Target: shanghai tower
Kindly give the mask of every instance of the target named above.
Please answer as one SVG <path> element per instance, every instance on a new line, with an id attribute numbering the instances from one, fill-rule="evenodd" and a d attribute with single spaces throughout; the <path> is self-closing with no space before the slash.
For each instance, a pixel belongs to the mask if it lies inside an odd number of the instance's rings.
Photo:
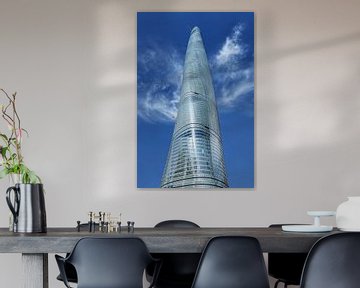
<path id="1" fill-rule="evenodd" d="M 186 51 L 180 99 L 175 126 L 161 183 L 161 188 L 224 188 L 228 187 L 228 182 L 225 168 L 221 136 L 214 90 L 206 53 L 199 28 L 195 26 L 191 32 Z"/>

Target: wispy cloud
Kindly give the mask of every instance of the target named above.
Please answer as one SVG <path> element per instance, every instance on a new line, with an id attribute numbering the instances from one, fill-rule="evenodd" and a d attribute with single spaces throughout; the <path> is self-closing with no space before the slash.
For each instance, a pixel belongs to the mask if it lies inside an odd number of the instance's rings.
<path id="1" fill-rule="evenodd" d="M 215 57 L 216 61 L 217 66 L 226 65 L 230 62 L 235 60 L 239 57 L 241 57 L 245 55 L 246 51 L 246 46 L 242 43 L 241 39 L 242 33 L 245 29 L 244 25 L 240 24 L 237 24 L 232 30 L 232 32 L 230 36 L 226 37 L 226 39 L 223 45 L 219 51 L 217 53 Z"/>
<path id="2" fill-rule="evenodd" d="M 254 91 L 253 70 L 252 68 L 247 68 L 247 69 L 239 71 L 235 77 L 234 82 L 231 77 L 224 77 L 216 81 L 220 82 L 221 86 L 219 90 L 221 95 L 218 99 L 218 104 L 221 108 L 230 109 L 248 100 L 247 98 L 251 96 L 252 98 L 252 92 Z"/>
<path id="3" fill-rule="evenodd" d="M 179 101 L 183 66 L 181 58 L 176 49 L 163 49 L 165 48 L 154 45 L 139 56 L 138 61 L 138 115 L 145 120 L 149 122 L 164 122 L 173 121 L 176 119 L 177 111 L 177 105 Z"/>
<path id="4" fill-rule="evenodd" d="M 149 122 L 160 122 L 175 121 L 177 114 L 177 104 L 179 101 L 179 96 L 176 89 L 170 92 L 171 88 L 166 86 L 160 87 L 156 85 L 148 88 L 141 99 L 139 99 L 139 116 L 145 120 Z"/>
<path id="5" fill-rule="evenodd" d="M 249 55 L 248 45 L 243 41 L 243 33 L 247 27 L 240 23 L 233 27 L 232 31 L 229 36 L 227 36 L 222 46 L 216 54 L 211 59 L 210 63 L 212 67 L 214 84 L 217 95 L 219 110 L 230 110 L 233 108 L 246 102 L 251 102 L 249 98 L 252 98 L 254 89 L 254 80 L 253 55 Z M 244 109 L 248 107 L 247 105 Z"/>

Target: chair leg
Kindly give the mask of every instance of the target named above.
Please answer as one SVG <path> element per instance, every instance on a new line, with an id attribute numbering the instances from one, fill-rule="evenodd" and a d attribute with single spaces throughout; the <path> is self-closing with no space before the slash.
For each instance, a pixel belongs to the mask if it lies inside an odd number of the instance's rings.
<path id="1" fill-rule="evenodd" d="M 277 280 L 274 285 L 274 288 L 277 288 L 279 284 L 280 283 L 284 283 L 284 286 L 282 287 L 287 288 L 288 287 L 287 283 L 280 280 Z"/>

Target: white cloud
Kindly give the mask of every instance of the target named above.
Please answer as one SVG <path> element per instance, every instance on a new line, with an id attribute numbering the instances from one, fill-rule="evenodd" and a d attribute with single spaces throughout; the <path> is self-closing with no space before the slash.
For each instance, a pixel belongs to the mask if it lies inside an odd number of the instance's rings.
<path id="1" fill-rule="evenodd" d="M 177 113 L 177 105 L 179 101 L 183 66 L 181 58 L 175 49 L 164 49 L 161 47 L 155 46 L 146 51 L 139 58 L 139 72 L 141 72 L 146 79 L 138 78 L 138 115 L 143 119 L 149 122 L 171 122 L 175 121 Z"/>
<path id="2" fill-rule="evenodd" d="M 224 43 L 217 53 L 212 57 L 210 62 L 212 67 L 214 84 L 217 95 L 217 100 L 220 110 L 225 110 L 233 108 L 240 104 L 247 102 L 250 103 L 249 97 L 254 89 L 254 76 L 253 61 L 249 61 L 247 57 L 249 56 L 247 46 L 242 39 L 245 26 L 241 24 L 237 24 L 232 30 L 230 35 L 226 37 Z"/>
<path id="3" fill-rule="evenodd" d="M 138 106 L 139 104 L 138 111 L 140 117 L 149 122 L 175 121 L 177 114 L 177 104 L 179 100 L 179 96 L 174 91 L 170 96 L 166 93 L 161 91 L 161 88 L 155 86 L 148 91 L 147 90 L 145 97 L 139 99 Z"/>
<path id="4" fill-rule="evenodd" d="M 217 89 L 218 94 L 218 104 L 220 108 L 228 109 L 236 106 L 240 103 L 245 102 L 250 93 L 254 90 L 253 69 L 252 67 L 243 70 L 239 70 L 235 72 L 225 73 L 219 73 L 214 77 L 215 85 L 217 85 L 219 89 Z"/>
<path id="5" fill-rule="evenodd" d="M 226 39 L 223 45 L 216 55 L 215 57 L 217 66 L 218 65 L 225 65 L 234 60 L 235 58 L 240 56 L 240 57 L 244 55 L 246 51 L 246 47 L 241 41 L 242 31 L 244 30 L 244 26 L 240 24 L 239 24 L 234 27 L 230 36 L 226 37 Z"/>
<path id="6" fill-rule="evenodd" d="M 253 83 L 246 82 L 244 83 L 239 83 L 233 87 L 229 89 L 225 88 L 224 86 L 222 90 L 221 89 L 222 95 L 223 96 L 219 99 L 218 104 L 223 107 L 227 108 L 231 108 L 235 106 L 241 98 L 246 96 L 246 95 L 254 90 L 254 86 Z"/>

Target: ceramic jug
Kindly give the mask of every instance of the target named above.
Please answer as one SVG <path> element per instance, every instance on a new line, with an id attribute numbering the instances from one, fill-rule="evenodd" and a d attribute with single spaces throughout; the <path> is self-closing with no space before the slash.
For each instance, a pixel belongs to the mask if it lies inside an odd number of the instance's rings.
<path id="1" fill-rule="evenodd" d="M 355 196 L 353 197 L 348 197 L 348 200 L 340 204 L 337 209 L 336 214 L 336 223 L 338 228 L 343 231 L 360 231 L 360 196 Z"/>
<path id="2" fill-rule="evenodd" d="M 42 184 L 14 184 L 16 185 L 8 188 L 6 194 L 6 200 L 14 219 L 13 220 L 13 232 L 32 233 L 39 233 L 47 231 L 46 219 L 46 215 L 44 193 Z"/>

